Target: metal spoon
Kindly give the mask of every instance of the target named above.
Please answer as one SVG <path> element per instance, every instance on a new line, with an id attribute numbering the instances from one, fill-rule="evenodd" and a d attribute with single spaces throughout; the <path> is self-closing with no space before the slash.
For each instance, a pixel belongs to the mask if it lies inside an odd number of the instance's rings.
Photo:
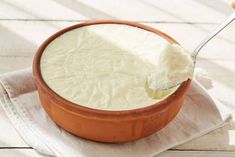
<path id="1" fill-rule="evenodd" d="M 202 40 L 192 53 L 190 54 L 194 62 L 194 67 L 196 62 L 197 56 L 198 54 L 203 47 L 213 38 L 220 32 L 235 19 L 235 12 L 231 14 L 227 19 L 214 29 L 214 31 L 213 31 L 207 36 Z M 177 86 L 183 82 L 179 83 L 178 83 L 173 86 L 166 87 L 162 88 L 158 88 L 158 90 L 154 92 L 158 92 L 168 90 Z"/>
<path id="2" fill-rule="evenodd" d="M 191 55 L 195 63 L 198 54 L 203 47 L 213 38 L 227 26 L 235 19 L 235 12 L 231 14 L 227 19 L 214 29 L 214 31 L 212 31 L 209 35 L 204 38 L 204 40 L 202 40 L 192 53 Z"/>

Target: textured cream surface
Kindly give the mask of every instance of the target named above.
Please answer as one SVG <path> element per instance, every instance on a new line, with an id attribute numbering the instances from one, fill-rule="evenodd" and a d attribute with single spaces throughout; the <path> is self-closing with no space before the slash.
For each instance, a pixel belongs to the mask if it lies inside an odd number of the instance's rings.
<path id="1" fill-rule="evenodd" d="M 156 62 L 158 59 L 160 53 L 169 43 L 163 38 L 153 33 L 135 27 L 119 24 L 98 24 L 75 29 L 64 34 L 52 41 L 45 49 L 41 59 L 41 70 L 44 81 L 48 84 L 48 86 L 58 94 L 68 100 L 75 103 L 92 108 L 106 110 L 124 110 L 144 107 L 160 101 L 160 100 L 150 98 L 145 90 L 146 79 L 151 70 L 156 69 Z"/>

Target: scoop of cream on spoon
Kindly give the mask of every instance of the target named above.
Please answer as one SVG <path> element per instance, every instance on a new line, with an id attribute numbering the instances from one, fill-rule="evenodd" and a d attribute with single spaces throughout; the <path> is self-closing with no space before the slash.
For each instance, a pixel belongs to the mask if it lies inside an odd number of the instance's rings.
<path id="1" fill-rule="evenodd" d="M 147 82 L 146 84 L 147 88 L 147 92 L 151 97 L 155 98 L 159 98 L 170 92 L 170 89 L 176 87 L 176 86 L 190 78 L 192 78 L 194 66 L 194 62 L 191 56 L 190 55 L 184 48 L 177 44 L 168 44 L 163 50 L 161 53 L 157 63 L 156 69 L 153 69 L 147 77 Z"/>
<path id="2" fill-rule="evenodd" d="M 155 98 L 161 98 L 168 94 L 171 91 L 183 82 L 192 77 L 197 56 L 200 50 L 214 37 L 228 25 L 235 19 L 235 12 L 234 12 L 222 23 L 213 31 L 201 41 L 194 51 L 192 53 L 188 53 L 185 49 L 180 46 L 176 44 L 171 44 L 167 45 L 161 53 L 160 58 L 159 56 L 158 64 L 157 68 L 152 71 L 147 77 L 146 86 L 146 91 L 150 97 Z"/>

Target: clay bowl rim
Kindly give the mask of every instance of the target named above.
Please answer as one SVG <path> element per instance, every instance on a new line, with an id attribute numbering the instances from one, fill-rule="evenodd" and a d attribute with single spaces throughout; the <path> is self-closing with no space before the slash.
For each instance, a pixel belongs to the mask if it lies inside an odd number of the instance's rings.
<path id="1" fill-rule="evenodd" d="M 62 97 L 52 90 L 44 81 L 41 74 L 40 67 L 40 60 L 43 53 L 46 47 L 55 39 L 61 35 L 67 32 L 80 27 L 99 24 L 122 24 L 140 28 L 141 29 L 154 33 L 162 37 L 171 43 L 179 43 L 171 37 L 164 33 L 154 28 L 141 24 L 134 22 L 119 20 L 92 20 L 90 21 L 84 22 L 67 27 L 55 33 L 45 40 L 38 49 L 34 57 L 33 64 L 33 73 L 37 86 L 39 86 L 46 91 L 49 96 L 57 101 L 61 101 L 61 103 L 57 103 L 55 104 L 70 112 L 81 115 L 83 113 L 82 115 L 87 114 L 87 116 L 93 116 L 97 118 L 100 117 L 107 118 L 107 116 L 111 117 L 115 117 L 126 116 L 130 118 L 134 113 L 134 115 L 138 114 L 140 116 L 147 116 L 156 112 L 156 110 L 162 110 L 166 108 L 170 105 L 172 101 L 179 99 L 184 96 L 187 89 L 190 84 L 191 80 L 189 79 L 181 84 L 179 88 L 173 93 L 163 100 L 154 104 L 145 107 L 133 109 L 125 110 L 114 110 L 116 111 L 108 110 L 104 110 L 91 108 L 74 103 Z"/>

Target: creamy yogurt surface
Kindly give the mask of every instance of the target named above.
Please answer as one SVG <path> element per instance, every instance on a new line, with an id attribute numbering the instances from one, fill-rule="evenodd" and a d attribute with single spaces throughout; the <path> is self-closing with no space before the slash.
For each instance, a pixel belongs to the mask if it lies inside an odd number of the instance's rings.
<path id="1" fill-rule="evenodd" d="M 97 24 L 78 28 L 65 33 L 55 39 L 47 46 L 42 55 L 40 64 L 42 77 L 48 86 L 59 95 L 68 100 L 74 103 L 91 108 L 106 110 L 126 110 L 140 108 L 148 106 L 160 101 L 177 89 L 174 89 L 160 99 L 153 99 L 147 94 L 145 88 L 147 77 L 153 69 L 160 68 L 157 62 L 161 53 L 165 47 L 171 45 L 168 41 L 156 34 L 136 27 L 120 24 Z"/>

